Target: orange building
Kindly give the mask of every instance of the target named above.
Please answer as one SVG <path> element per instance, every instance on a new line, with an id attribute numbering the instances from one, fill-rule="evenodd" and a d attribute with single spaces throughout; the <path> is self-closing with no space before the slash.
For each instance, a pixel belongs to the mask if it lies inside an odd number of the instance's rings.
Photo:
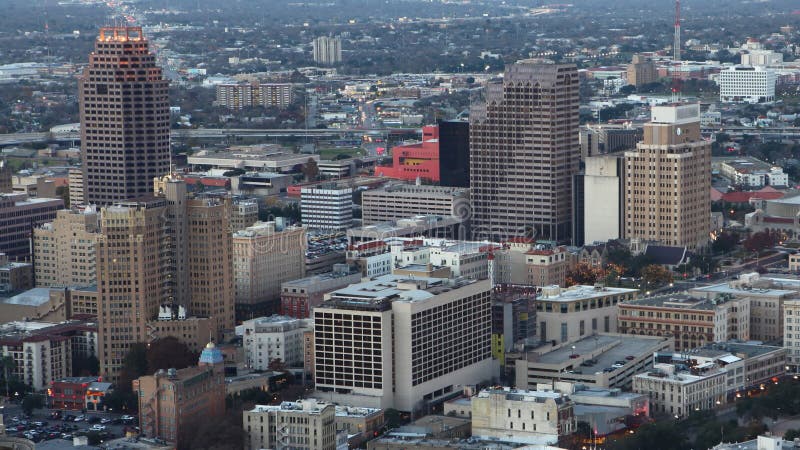
<path id="1" fill-rule="evenodd" d="M 418 178 L 431 182 L 440 182 L 439 137 L 439 126 L 432 125 L 422 127 L 422 142 L 411 144 L 395 146 L 392 150 L 393 166 L 376 166 L 374 175 L 412 181 Z"/>

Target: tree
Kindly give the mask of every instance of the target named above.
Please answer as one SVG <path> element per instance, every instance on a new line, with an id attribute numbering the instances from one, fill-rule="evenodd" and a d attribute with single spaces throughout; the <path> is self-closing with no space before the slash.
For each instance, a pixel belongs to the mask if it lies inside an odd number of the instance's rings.
<path id="1" fill-rule="evenodd" d="M 304 164 L 302 168 L 302 172 L 305 176 L 307 181 L 315 181 L 319 174 L 319 170 L 317 162 L 313 158 L 309 158 L 306 164 Z"/>
<path id="2" fill-rule="evenodd" d="M 239 176 L 244 174 L 247 172 L 243 169 L 239 168 L 235 168 L 222 173 L 224 174 L 221 175 L 225 177 L 230 177 Z"/>
<path id="3" fill-rule="evenodd" d="M 642 270 L 642 278 L 648 286 L 655 286 L 670 283 L 673 281 L 672 273 L 661 265 L 653 264 L 645 266 Z"/>
<path id="4" fill-rule="evenodd" d="M 69 186 L 60 186 L 56 188 L 56 195 L 63 200 L 66 209 L 70 208 L 70 195 Z"/>
<path id="5" fill-rule="evenodd" d="M 754 252 L 760 252 L 775 245 L 778 241 L 778 237 L 777 233 L 770 232 L 769 230 L 764 230 L 764 231 L 753 233 L 748 238 L 743 241 L 743 246 L 747 251 Z"/>
<path id="6" fill-rule="evenodd" d="M 594 285 L 596 282 L 605 278 L 607 274 L 602 268 L 592 266 L 585 262 L 581 262 L 567 272 L 565 279 L 565 284 L 567 287 L 575 285 Z"/>
<path id="7" fill-rule="evenodd" d="M 11 379 L 9 373 L 15 370 L 16 364 L 12 356 L 4 356 L 0 358 L 0 364 L 3 369 L 3 380 L 5 384 L 5 391 L 6 397 L 10 397 L 10 385 Z"/>
<path id="8" fill-rule="evenodd" d="M 159 339 L 150 344 L 146 352 L 147 370 L 147 374 L 152 374 L 161 369 L 167 369 L 171 368 L 180 369 L 196 365 L 199 355 L 193 352 L 183 343 L 175 337 L 171 336 Z"/>
<path id="9" fill-rule="evenodd" d="M 716 254 L 724 254 L 728 253 L 734 249 L 739 242 L 738 234 L 726 231 L 722 231 L 719 235 L 718 234 L 712 243 L 711 247 L 712 251 Z"/>
<path id="10" fill-rule="evenodd" d="M 23 398 L 21 406 L 24 413 L 29 416 L 33 413 L 34 409 L 40 409 L 44 407 L 44 403 L 43 396 L 39 394 L 34 394 L 32 393 L 27 395 Z"/>
<path id="11" fill-rule="evenodd" d="M 86 357 L 78 355 L 79 356 L 73 356 L 72 363 L 72 372 L 74 376 L 95 376 L 99 374 L 99 361 L 94 355 Z"/>
<path id="12" fill-rule="evenodd" d="M 800 438 L 800 429 L 788 429 L 784 434 L 784 440 L 788 441 L 792 441 L 796 438 Z"/>

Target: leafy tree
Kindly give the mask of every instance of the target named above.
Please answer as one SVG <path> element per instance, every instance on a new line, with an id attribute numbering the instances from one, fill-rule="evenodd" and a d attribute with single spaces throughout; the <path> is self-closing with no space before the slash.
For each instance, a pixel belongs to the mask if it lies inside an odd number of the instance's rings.
<path id="1" fill-rule="evenodd" d="M 225 177 L 230 177 L 239 176 L 244 174 L 247 172 L 243 169 L 239 168 L 235 168 L 222 173 L 224 174 L 221 174 Z"/>
<path id="2" fill-rule="evenodd" d="M 160 369 L 167 369 L 171 368 L 180 369 L 196 365 L 199 355 L 193 352 L 183 343 L 175 337 L 171 336 L 159 339 L 151 343 L 146 353 L 147 367 L 147 373 L 151 374 Z"/>
<path id="3" fill-rule="evenodd" d="M 598 281 L 604 279 L 607 275 L 606 271 L 598 267 L 594 267 L 587 263 L 581 262 L 567 272 L 565 280 L 565 284 L 567 287 L 575 285 L 593 285 Z"/>
<path id="4" fill-rule="evenodd" d="M 70 208 L 69 190 L 69 186 L 60 186 L 56 188 L 56 195 L 63 200 L 65 207 L 66 208 Z"/>
<path id="5" fill-rule="evenodd" d="M 721 232 L 713 242 L 711 246 L 712 251 L 716 254 L 724 254 L 728 253 L 734 249 L 739 242 L 738 234 L 726 231 Z"/>
<path id="6" fill-rule="evenodd" d="M 743 247 L 750 252 L 759 252 L 772 247 L 778 242 L 779 234 L 767 230 L 764 231 L 753 233 L 748 238 L 743 241 Z"/>
<path id="7" fill-rule="evenodd" d="M 641 272 L 643 280 L 650 286 L 655 286 L 670 283 L 673 281 L 672 273 L 661 265 L 651 264 L 644 267 Z"/>
<path id="8" fill-rule="evenodd" d="M 99 360 L 93 355 L 88 357 L 78 356 L 73 356 L 72 363 L 72 372 L 74 376 L 95 376 L 99 374 Z"/>
<path id="9" fill-rule="evenodd" d="M 630 267 L 633 257 L 628 247 L 619 245 L 615 245 L 608 250 L 607 256 L 607 260 L 609 264 L 614 264 L 621 267 Z"/>
<path id="10" fill-rule="evenodd" d="M 612 440 L 608 442 L 606 448 L 610 450 L 638 450 L 647 449 L 670 450 L 683 450 L 690 448 L 686 433 L 684 433 L 673 421 L 662 421 L 656 423 L 643 425 L 632 435 L 627 435 L 617 440 Z"/>
<path id="11" fill-rule="evenodd" d="M 306 164 L 304 164 L 301 170 L 305 176 L 307 181 L 315 181 L 319 174 L 319 170 L 317 162 L 313 158 L 309 158 Z"/>
<path id="12" fill-rule="evenodd" d="M 796 438 L 800 438 L 800 429 L 788 429 L 784 434 L 784 440 L 791 441 L 792 441 Z"/>
<path id="13" fill-rule="evenodd" d="M 31 415 L 35 409 L 40 409 L 44 407 L 44 401 L 43 396 L 39 394 L 34 394 L 32 393 L 25 396 L 22 401 L 21 405 L 23 412 L 27 415 Z"/>

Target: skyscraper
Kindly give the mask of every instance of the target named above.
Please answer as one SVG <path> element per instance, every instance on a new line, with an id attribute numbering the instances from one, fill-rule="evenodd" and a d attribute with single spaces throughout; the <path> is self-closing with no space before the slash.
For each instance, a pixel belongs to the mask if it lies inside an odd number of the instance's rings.
<path id="1" fill-rule="evenodd" d="M 151 51 L 140 27 L 107 27 L 101 29 L 88 65 L 79 80 L 79 94 L 82 150 L 84 177 L 84 198 L 87 204 L 107 205 L 153 193 L 152 179 L 169 173 L 170 163 L 170 136 L 168 82 L 163 76 L 161 68 L 156 65 L 156 57 Z"/>
<path id="2" fill-rule="evenodd" d="M 473 104 L 470 116 L 470 175 L 475 214 L 473 229 L 483 236 L 502 239 L 512 236 L 526 236 L 562 241 L 569 239 L 571 232 L 571 176 L 578 171 L 580 158 L 579 133 L 579 82 L 576 66 L 572 64 L 557 64 L 526 60 L 506 67 L 503 80 L 488 83 L 485 93 L 485 102 Z"/>
<path id="3" fill-rule="evenodd" d="M 341 37 L 336 37 L 322 36 L 315 39 L 312 44 L 313 48 L 313 58 L 315 62 L 328 65 L 338 63 L 342 61 Z"/>
<path id="4" fill-rule="evenodd" d="M 469 122 L 456 120 L 439 122 L 439 149 L 440 183 L 443 186 L 460 187 L 470 187 L 470 182 L 469 177 L 470 173 L 469 150 Z"/>
<path id="5" fill-rule="evenodd" d="M 652 107 L 652 120 L 644 126 L 644 141 L 638 144 L 636 150 L 625 152 L 625 238 L 657 241 L 664 245 L 683 246 L 695 249 L 706 245 L 710 228 L 710 213 L 711 145 L 700 136 L 700 104 L 674 104 Z"/>

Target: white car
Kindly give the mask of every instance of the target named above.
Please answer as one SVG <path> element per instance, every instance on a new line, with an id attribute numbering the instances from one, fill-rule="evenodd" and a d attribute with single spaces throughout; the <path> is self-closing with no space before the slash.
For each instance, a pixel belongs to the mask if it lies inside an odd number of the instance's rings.
<path id="1" fill-rule="evenodd" d="M 96 424 L 91 427 L 90 428 L 91 431 L 103 431 L 107 428 L 103 425 Z"/>

